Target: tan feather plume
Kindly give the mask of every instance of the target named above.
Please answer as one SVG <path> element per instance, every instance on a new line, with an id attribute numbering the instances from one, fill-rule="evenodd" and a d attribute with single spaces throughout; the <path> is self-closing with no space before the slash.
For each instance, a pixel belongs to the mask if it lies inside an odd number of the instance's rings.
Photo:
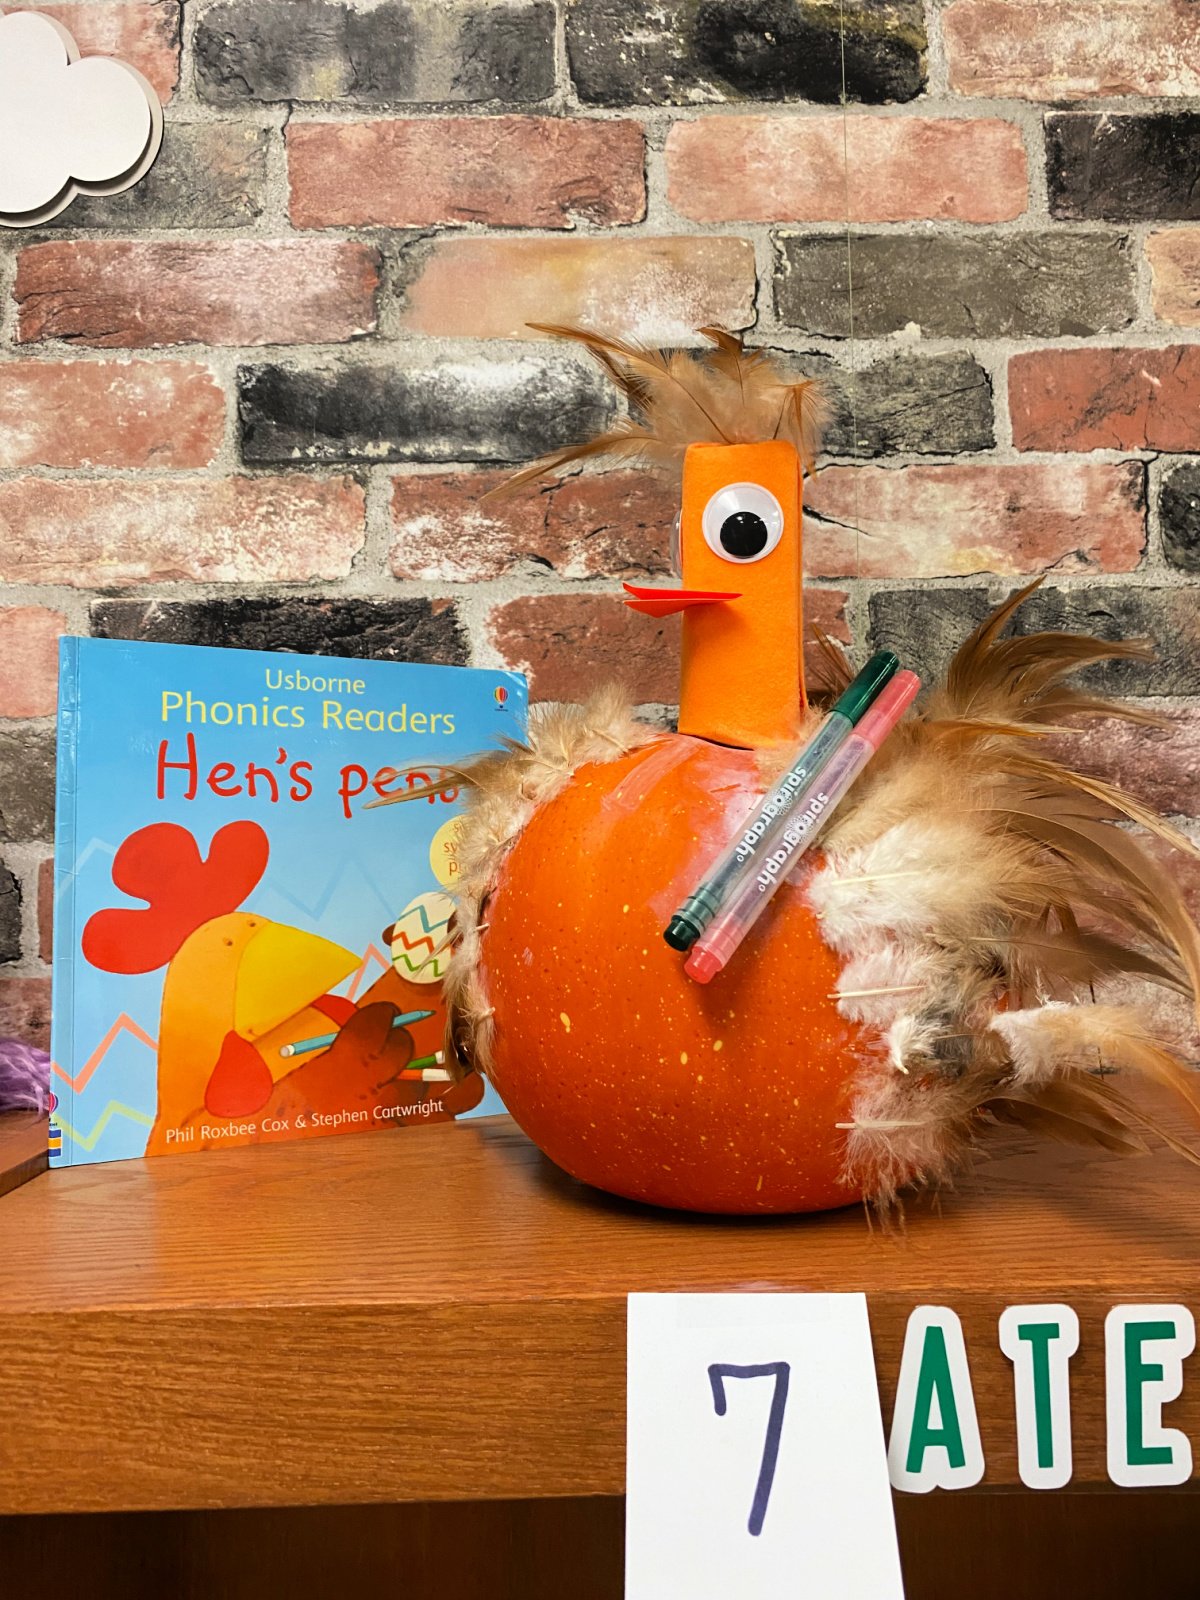
<path id="1" fill-rule="evenodd" d="M 1172 873 L 1151 857 L 1127 824 L 1196 856 L 1197 845 L 1131 795 L 1046 753 L 1040 741 L 1070 731 L 1063 719 L 1114 716 L 1148 724 L 1155 718 L 1062 684 L 1071 671 L 1104 659 L 1149 659 L 1150 647 L 1057 633 L 1003 637 L 1003 628 L 1036 584 L 1012 594 L 965 640 L 920 719 L 894 740 L 848 814 L 829 831 L 832 861 L 816 891 L 829 936 L 852 947 L 866 924 L 849 891 L 838 890 L 838 848 L 848 849 L 847 884 L 863 876 L 862 852 L 870 851 L 867 879 L 886 880 L 898 839 L 913 858 L 937 859 L 926 871 L 900 863 L 909 898 L 926 911 L 924 923 L 872 904 L 875 936 L 892 939 L 931 972 L 917 1006 L 887 1021 L 886 1054 L 864 1062 L 849 1143 L 848 1171 L 859 1178 L 874 1173 L 877 1198 L 887 1204 L 906 1181 L 944 1182 L 975 1148 L 990 1122 L 1012 1122 L 1049 1135 L 1133 1151 L 1156 1139 L 1187 1149 L 1142 1107 L 1093 1074 L 1099 1066 L 1124 1067 L 1170 1091 L 1200 1119 L 1200 1079 L 1145 1023 L 1134 1006 L 1094 1002 L 1129 980 L 1149 982 L 1186 996 L 1200 1017 L 1200 936 Z"/>
<path id="2" fill-rule="evenodd" d="M 496 493 L 509 491 L 575 462 L 598 457 L 647 461 L 679 471 L 686 448 L 693 443 L 735 444 L 781 439 L 794 444 L 806 473 L 815 461 L 823 412 L 818 386 L 813 380 L 786 381 L 765 351 L 746 351 L 739 336 L 712 325 L 698 330 L 714 348 L 700 351 L 658 350 L 566 325 L 530 323 L 531 330 L 578 343 L 596 361 L 627 402 L 632 414 L 598 437 L 555 450 L 514 474 Z"/>

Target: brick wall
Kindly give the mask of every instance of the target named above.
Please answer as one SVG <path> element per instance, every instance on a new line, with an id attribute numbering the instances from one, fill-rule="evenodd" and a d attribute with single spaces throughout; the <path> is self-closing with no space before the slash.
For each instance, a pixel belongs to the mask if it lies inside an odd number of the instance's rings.
<path id="1" fill-rule="evenodd" d="M 51 7 L 87 50 L 114 50 L 143 68 L 167 103 L 164 154 L 131 194 L 77 203 L 45 231 L 0 238 L 0 1027 L 45 1035 L 55 640 L 60 631 L 526 666 L 540 696 L 573 696 L 604 674 L 624 676 L 643 703 L 670 702 L 676 680 L 669 632 L 620 608 L 618 581 L 662 574 L 672 502 L 650 477 L 615 471 L 480 505 L 505 466 L 598 424 L 610 403 L 596 377 L 568 353 L 526 336 L 526 319 L 576 319 L 663 343 L 718 319 L 826 379 L 834 404 L 828 458 L 808 497 L 809 614 L 853 644 L 894 643 L 928 672 L 1013 578 L 1051 571 L 1025 623 L 1150 634 L 1162 645 L 1157 665 L 1103 670 L 1105 686 L 1157 700 L 1172 718 L 1165 737 L 1125 734 L 1093 757 L 1177 815 L 1200 812 L 1200 8 L 1191 0 L 926 0 L 845 0 L 848 125 L 843 127 L 836 5 L 777 0 L 86 0 Z M 846 210 L 853 217 L 853 341 L 847 285 Z"/>

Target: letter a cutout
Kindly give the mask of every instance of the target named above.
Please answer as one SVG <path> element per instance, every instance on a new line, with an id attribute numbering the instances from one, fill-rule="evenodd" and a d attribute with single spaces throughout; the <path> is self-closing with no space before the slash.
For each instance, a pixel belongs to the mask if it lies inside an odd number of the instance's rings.
<path id="1" fill-rule="evenodd" d="M 960 1321 L 954 1311 L 947 1307 L 927 1306 L 914 1308 L 907 1325 L 888 1453 L 890 1479 L 895 1488 L 922 1494 L 935 1488 L 958 1489 L 972 1487 L 982 1479 L 985 1466 L 967 1357 Z"/>

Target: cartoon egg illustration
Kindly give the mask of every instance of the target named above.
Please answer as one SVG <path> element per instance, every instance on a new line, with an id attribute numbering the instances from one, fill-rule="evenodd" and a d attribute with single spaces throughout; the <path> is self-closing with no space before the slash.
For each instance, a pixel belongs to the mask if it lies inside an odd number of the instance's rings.
<path id="1" fill-rule="evenodd" d="M 411 899 L 384 934 L 395 972 L 405 983 L 423 986 L 444 982 L 450 958 L 450 928 L 455 903 L 445 892 L 428 891 Z"/>

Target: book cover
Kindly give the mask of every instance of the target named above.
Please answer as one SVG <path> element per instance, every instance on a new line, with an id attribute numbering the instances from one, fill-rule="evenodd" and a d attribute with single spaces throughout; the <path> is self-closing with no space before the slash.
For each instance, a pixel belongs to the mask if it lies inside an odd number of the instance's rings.
<path id="1" fill-rule="evenodd" d="M 523 733 L 527 695 L 523 677 L 500 671 L 67 637 L 61 644 L 53 972 L 51 1161 L 68 1165 L 418 1123 L 501 1108 L 476 1076 L 450 1086 L 438 1059 L 445 1021 L 440 985 L 447 956 L 459 802 L 454 766 Z M 437 792 L 401 806 L 371 803 L 428 782 Z"/>

